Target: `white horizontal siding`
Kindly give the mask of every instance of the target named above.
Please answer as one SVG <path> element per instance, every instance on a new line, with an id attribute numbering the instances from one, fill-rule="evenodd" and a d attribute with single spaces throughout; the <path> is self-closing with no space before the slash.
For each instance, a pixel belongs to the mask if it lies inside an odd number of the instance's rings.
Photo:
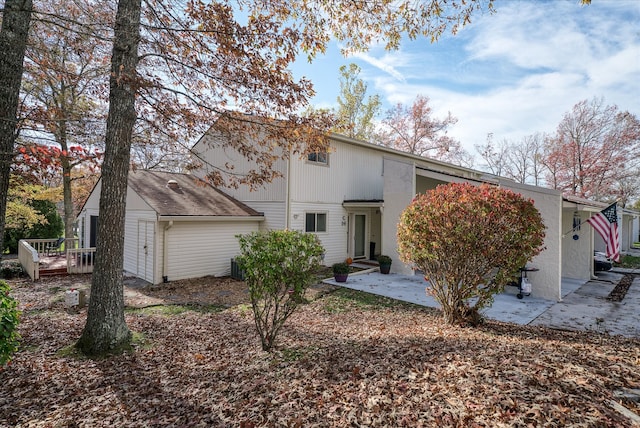
<path id="1" fill-rule="evenodd" d="M 169 281 L 207 276 L 225 276 L 230 274 L 230 259 L 236 256 L 239 252 L 239 244 L 236 235 L 250 233 L 259 229 L 259 222 L 230 222 L 195 222 L 175 223 L 167 232 L 168 247 L 167 276 Z"/>

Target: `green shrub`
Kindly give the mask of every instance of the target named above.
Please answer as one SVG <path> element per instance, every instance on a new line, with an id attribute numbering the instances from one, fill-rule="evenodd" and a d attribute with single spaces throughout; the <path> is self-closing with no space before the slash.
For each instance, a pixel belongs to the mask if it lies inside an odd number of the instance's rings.
<path id="1" fill-rule="evenodd" d="M 0 265 L 0 278 L 6 279 L 10 279 L 21 276 L 23 274 L 23 270 L 21 264 L 17 261 L 11 260 L 9 261 L 2 261 Z"/>
<path id="2" fill-rule="evenodd" d="M 17 253 L 19 240 L 29 238 L 58 238 L 64 233 L 64 224 L 62 219 L 58 213 L 54 203 L 47 200 L 31 200 L 24 209 L 31 208 L 36 214 L 40 216 L 40 220 L 32 224 L 24 219 L 20 221 L 13 221 L 6 226 L 4 233 L 4 242 L 3 240 L 4 249 L 8 249 L 10 253 Z"/>
<path id="3" fill-rule="evenodd" d="M 332 270 L 334 274 L 347 274 L 350 272 L 350 268 L 348 264 L 345 262 L 337 262 L 339 263 L 334 263 L 332 266 Z"/>
<path id="4" fill-rule="evenodd" d="M 19 312 L 17 309 L 17 303 L 14 298 L 9 295 L 10 288 L 6 282 L 0 280 L 0 368 L 11 360 L 11 356 L 17 351 L 19 342 L 19 336 L 17 330 L 19 319 Z"/>
<path id="5" fill-rule="evenodd" d="M 316 280 L 315 273 L 319 267 L 324 250 L 316 235 L 287 230 L 283 231 L 256 232 L 238 237 L 242 254 L 234 259 L 244 272 L 250 295 L 256 327 L 261 339 L 263 350 L 270 351 L 273 347 L 280 329 L 299 304 L 304 301 L 304 294 L 308 286 Z"/>
<path id="6" fill-rule="evenodd" d="M 543 249 L 544 231 L 545 227 L 540 214 L 531 201 L 509 190 L 489 185 L 474 186 L 469 183 L 442 185 L 422 195 L 418 195 L 402 214 L 398 228 L 399 255 L 402 260 L 423 271 L 430 284 L 428 291 L 441 305 L 445 319 L 449 324 L 476 323 L 481 319 L 478 310 L 491 304 L 496 293 L 503 291 L 505 285 L 512 280 L 515 273 Z M 477 299 L 472 307 L 472 299 Z"/>
<path id="7" fill-rule="evenodd" d="M 381 265 L 388 265 L 392 264 L 392 260 L 390 256 L 384 255 L 379 255 L 377 258 L 378 263 Z"/>

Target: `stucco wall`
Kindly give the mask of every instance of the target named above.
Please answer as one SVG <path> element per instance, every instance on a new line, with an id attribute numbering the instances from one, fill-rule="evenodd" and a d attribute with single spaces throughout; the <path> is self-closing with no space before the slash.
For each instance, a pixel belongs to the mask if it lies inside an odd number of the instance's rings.
<path id="1" fill-rule="evenodd" d="M 628 212 L 624 212 L 620 221 L 621 227 L 621 248 L 622 252 L 628 251 L 633 245 L 633 243 L 638 241 L 638 215 Z"/>
<path id="2" fill-rule="evenodd" d="M 546 227 L 545 250 L 532 261 L 531 265 L 541 269 L 529 275 L 533 286 L 532 295 L 539 297 L 557 300 L 561 299 L 561 266 L 562 262 L 561 251 L 561 221 L 562 201 L 560 192 L 516 183 L 506 180 L 501 185 L 533 200 L 536 207 L 540 212 Z M 412 163 L 386 157 L 384 161 L 384 179 L 383 244 L 383 252 L 390 255 L 394 260 L 392 271 L 405 274 L 413 274 L 411 267 L 400 262 L 397 253 L 397 243 L 396 230 L 400 215 L 406 206 L 410 203 L 416 192 L 416 171 Z M 428 183 L 425 178 L 420 177 L 421 182 Z M 451 181 L 462 181 L 459 177 Z"/>
<path id="3" fill-rule="evenodd" d="M 574 220 L 574 214 L 576 217 L 576 222 L 585 222 L 590 216 L 590 212 L 580 211 L 576 211 L 575 208 L 568 207 L 563 209 L 562 232 L 563 230 L 562 245 L 562 276 L 568 278 L 589 280 L 591 278 L 593 258 L 592 233 L 592 229 L 590 225 L 586 223 L 582 224 L 578 229 L 572 231 Z"/>
<path id="4" fill-rule="evenodd" d="M 399 260 L 397 249 L 397 237 L 396 232 L 401 213 L 411 202 L 415 194 L 415 186 L 416 178 L 415 169 L 413 163 L 405 162 L 387 157 L 384 157 L 384 206 L 382 218 L 382 253 L 390 256 L 393 260 L 391 270 L 393 272 L 412 275 L 413 271 L 411 267 L 406 265 Z"/>
<path id="5" fill-rule="evenodd" d="M 532 295 L 538 297 L 554 300 L 561 300 L 562 254 L 562 201 L 561 193 L 555 190 L 520 184 L 505 180 L 499 184 L 533 200 L 535 206 L 541 214 L 546 227 L 544 244 L 545 249 L 531 261 L 530 265 L 539 268 L 539 272 L 531 272 L 528 276 L 532 283 Z"/>

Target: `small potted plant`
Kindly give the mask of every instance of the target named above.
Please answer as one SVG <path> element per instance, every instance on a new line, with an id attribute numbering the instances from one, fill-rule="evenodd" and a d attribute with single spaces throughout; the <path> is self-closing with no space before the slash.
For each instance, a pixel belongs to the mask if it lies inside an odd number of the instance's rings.
<path id="1" fill-rule="evenodd" d="M 336 282 L 346 282 L 350 269 L 348 264 L 345 262 L 340 262 L 332 265 L 333 275 L 334 273 L 334 278 Z"/>
<path id="2" fill-rule="evenodd" d="M 383 274 L 389 274 L 391 265 L 392 264 L 392 260 L 389 256 L 385 255 L 379 255 L 377 258 L 380 268 L 380 272 Z"/>

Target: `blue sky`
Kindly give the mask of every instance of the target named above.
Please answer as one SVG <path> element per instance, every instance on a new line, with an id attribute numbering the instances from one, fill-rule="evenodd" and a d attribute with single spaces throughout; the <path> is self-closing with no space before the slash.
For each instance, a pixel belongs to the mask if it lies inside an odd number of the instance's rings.
<path id="1" fill-rule="evenodd" d="M 608 105 L 614 104 L 640 117 L 640 0 L 594 0 L 590 6 L 581 6 L 578 0 L 533 1 L 529 0 L 498 0 L 495 14 L 482 13 L 474 16 L 471 23 L 455 36 L 447 34 L 434 44 L 425 39 L 404 43 L 399 51 L 389 52 L 374 46 L 368 52 L 345 58 L 339 52 L 339 45 L 333 44 L 325 56 L 319 57 L 312 64 L 298 63 L 292 70 L 297 77 L 305 76 L 313 82 L 317 93 L 311 103 L 317 107 L 335 107 L 339 89 L 339 66 L 353 62 L 362 68 L 360 76 L 368 85 L 368 93 L 381 95 L 384 112 L 396 103 L 411 105 L 417 94 L 429 96 L 436 117 L 444 117 L 448 111 L 458 118 L 458 123 L 450 129 L 449 134 L 460 141 L 467 150 L 477 156 L 473 146 L 486 142 L 487 133 L 493 133 L 495 141 L 505 139 L 516 141 L 535 132 L 553 133 L 563 115 L 581 100 L 602 97 Z"/>

